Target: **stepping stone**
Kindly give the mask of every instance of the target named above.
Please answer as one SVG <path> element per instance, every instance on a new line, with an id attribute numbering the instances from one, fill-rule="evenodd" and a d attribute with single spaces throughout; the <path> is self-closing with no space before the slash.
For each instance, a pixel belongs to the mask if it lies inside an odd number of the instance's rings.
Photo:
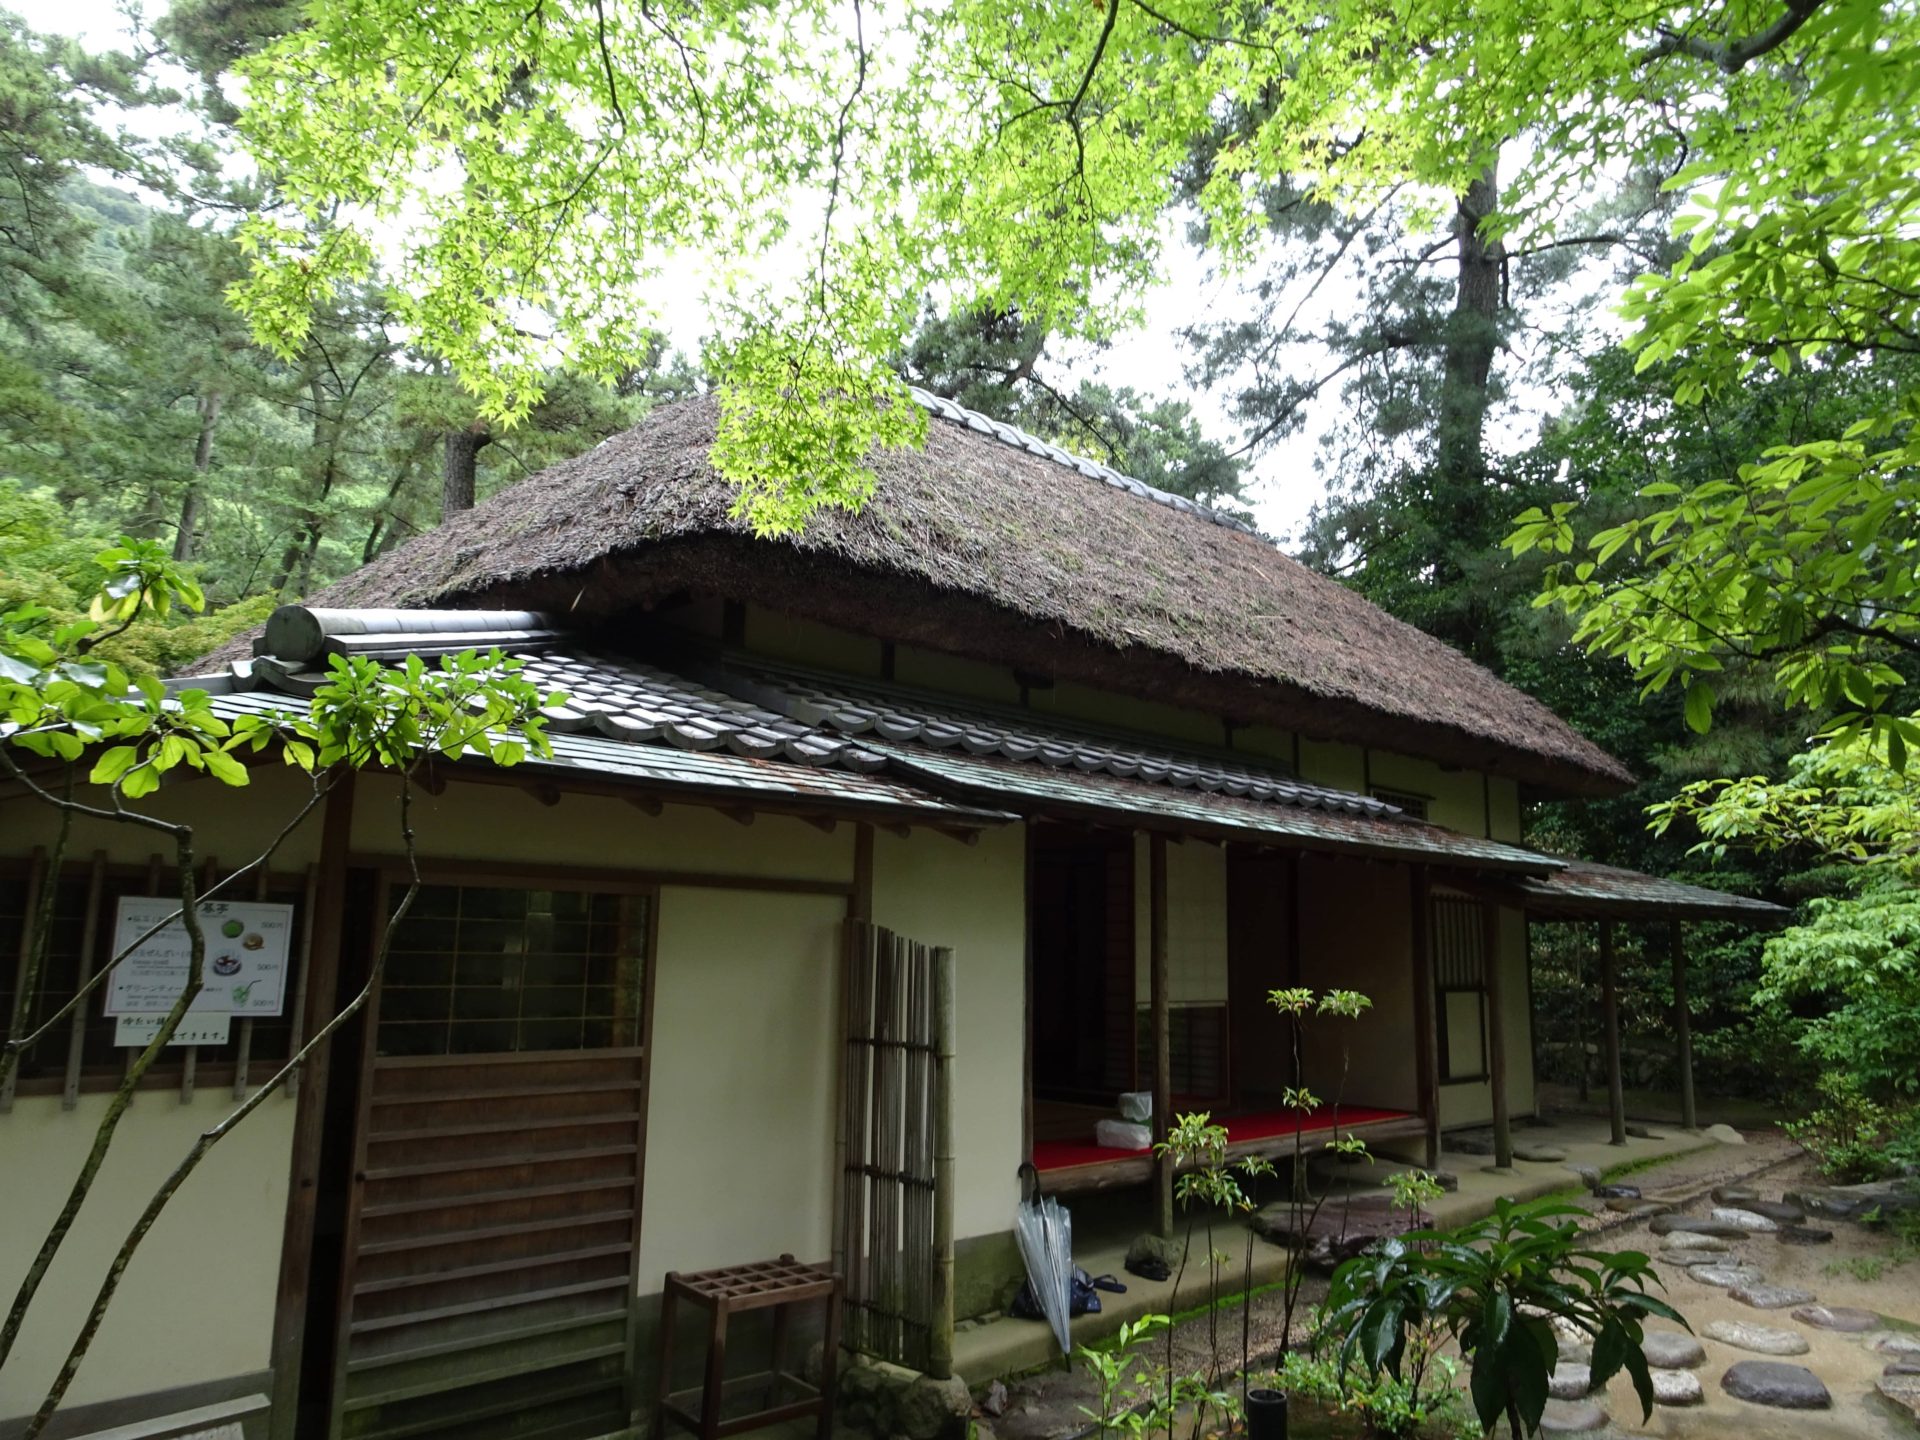
<path id="1" fill-rule="evenodd" d="M 1778 1222 L 1752 1211 L 1728 1207 L 1718 1207 L 1710 1210 L 1710 1219 L 1732 1225 L 1752 1233 L 1776 1233 L 1779 1227 Z"/>
<path id="2" fill-rule="evenodd" d="M 1581 1433 L 1599 1430 L 1609 1422 L 1607 1412 L 1597 1404 L 1586 1400 L 1573 1401 L 1548 1399 L 1540 1421 L 1540 1432 L 1546 1434 Z"/>
<path id="3" fill-rule="evenodd" d="M 1883 1368 L 1883 1376 L 1911 1376 L 1920 1377 L 1920 1362 L 1903 1360 L 1891 1362 Z"/>
<path id="4" fill-rule="evenodd" d="M 1594 1187 L 1593 1192 L 1597 1197 L 1604 1199 L 1615 1199 L 1638 1200 L 1644 1197 L 1640 1187 L 1623 1184 L 1607 1184 Z"/>
<path id="5" fill-rule="evenodd" d="M 1874 1343 L 1874 1350 L 1898 1358 L 1920 1361 L 1920 1336 L 1902 1332 L 1890 1332 L 1878 1338 Z"/>
<path id="6" fill-rule="evenodd" d="M 1565 1400 L 1578 1400 L 1587 1395 L 1592 1387 L 1589 1365 L 1583 1363 L 1563 1362 L 1555 1366 L 1549 1377 L 1549 1394 L 1555 1398 Z"/>
<path id="7" fill-rule="evenodd" d="M 1662 1133 L 1641 1125 L 1629 1124 L 1624 1127 L 1626 1135 L 1632 1138 L 1653 1141 L 1665 1140 L 1666 1136 Z"/>
<path id="8" fill-rule="evenodd" d="M 1495 1152 L 1494 1140 L 1491 1132 L 1469 1132 L 1447 1137 L 1445 1148 L 1456 1153 L 1477 1156 L 1492 1156 Z"/>
<path id="9" fill-rule="evenodd" d="M 1661 1208 L 1658 1204 L 1631 1197 L 1610 1197 L 1605 1200 L 1605 1207 L 1608 1211 L 1630 1215 L 1641 1215 L 1657 1213 Z"/>
<path id="10" fill-rule="evenodd" d="M 1792 1310 L 1792 1318 L 1801 1323 L 1821 1329 L 1858 1334 L 1880 1328 L 1883 1322 L 1878 1313 L 1854 1307 L 1809 1304 Z"/>
<path id="11" fill-rule="evenodd" d="M 1876 1383 L 1877 1392 L 1892 1404 L 1905 1410 L 1913 1420 L 1920 1423 L 1920 1373 L 1897 1375 L 1883 1375 Z"/>
<path id="12" fill-rule="evenodd" d="M 1834 1231 L 1827 1229 L 1797 1224 L 1784 1224 L 1778 1232 L 1777 1238 L 1781 1243 L 1799 1246 L 1809 1246 L 1828 1243 L 1833 1239 Z"/>
<path id="13" fill-rule="evenodd" d="M 1565 1365 L 1590 1366 L 1592 1350 L 1590 1343 L 1562 1338 L 1558 1340 L 1558 1360 Z M 1893 1362 L 1897 1364 L 1905 1364 L 1909 1362 Z"/>
<path id="14" fill-rule="evenodd" d="M 1706 1337 L 1742 1350 L 1773 1356 L 1790 1356 L 1806 1354 L 1811 1347 L 1805 1336 L 1795 1332 L 1739 1321 L 1715 1320 L 1703 1327 L 1702 1334 Z"/>
<path id="15" fill-rule="evenodd" d="M 1730 1288 L 1729 1295 L 1735 1300 L 1756 1309 L 1773 1310 L 1808 1304 L 1815 1299 L 1812 1292 L 1792 1287 L 1756 1283 L 1736 1285 Z"/>
<path id="16" fill-rule="evenodd" d="M 1643 1338 L 1643 1351 L 1650 1367 L 1656 1370 L 1685 1370 L 1704 1363 L 1706 1359 L 1705 1349 L 1695 1337 L 1681 1332 L 1663 1331 L 1647 1331 Z"/>
<path id="17" fill-rule="evenodd" d="M 1653 1217 L 1649 1227 L 1653 1234 L 1664 1236 L 1677 1233 L 1690 1233 L 1731 1240 L 1748 1238 L 1753 1232 L 1745 1227 L 1719 1220 L 1665 1214 Z"/>
<path id="18" fill-rule="evenodd" d="M 1663 1248 L 1656 1255 L 1657 1262 L 1682 1269 L 1696 1269 L 1702 1267 L 1728 1267 L 1733 1257 L 1721 1253 L 1684 1250 L 1675 1251 Z"/>
<path id="19" fill-rule="evenodd" d="M 1736 1265 L 1711 1265 L 1696 1267 L 1691 1272 L 1692 1278 L 1701 1283 L 1723 1289 L 1765 1284 L 1765 1273 L 1753 1267 Z"/>
<path id="20" fill-rule="evenodd" d="M 1715 1204 L 1728 1206 L 1743 1207 L 1761 1198 L 1759 1191 L 1753 1187 L 1735 1184 L 1719 1186 L 1712 1189 L 1711 1198 Z"/>
<path id="21" fill-rule="evenodd" d="M 1724 1144 L 1745 1145 L 1746 1141 L 1744 1135 L 1732 1127 L 1723 1123 L 1706 1126 L 1700 1133 L 1704 1136 Z"/>
<path id="22" fill-rule="evenodd" d="M 1553 1163 L 1564 1162 L 1568 1157 L 1566 1151 L 1554 1146 L 1542 1144 L 1524 1143 L 1513 1146 L 1512 1153 L 1515 1159 L 1540 1163 Z"/>
<path id="23" fill-rule="evenodd" d="M 1664 1247 L 1671 1250 L 1688 1250 L 1706 1253 L 1726 1253 L 1732 1249 L 1731 1242 L 1722 1237 L 1683 1230 L 1673 1230 L 1664 1235 Z"/>
<path id="24" fill-rule="evenodd" d="M 1884 1216 L 1903 1209 L 1920 1209 L 1920 1187 L 1911 1187 L 1898 1179 L 1851 1186 L 1809 1186 L 1785 1193 L 1786 1202 L 1799 1206 L 1809 1213 L 1858 1220 L 1870 1212 L 1878 1211 Z"/>
<path id="25" fill-rule="evenodd" d="M 1602 1186 L 1602 1173 L 1598 1167 L 1589 1164 L 1577 1163 L 1567 1163 L 1564 1168 L 1578 1176 L 1590 1191 L 1596 1191 Z"/>
<path id="26" fill-rule="evenodd" d="M 1758 1199 L 1736 1207 L 1771 1220 L 1778 1225 L 1801 1224 L 1808 1218 L 1800 1207 L 1785 1202 Z"/>
<path id="27" fill-rule="evenodd" d="M 1721 1380 L 1722 1389 L 1735 1398 L 1759 1405 L 1788 1409 L 1826 1409 L 1831 1407 L 1831 1396 L 1825 1384 L 1808 1368 L 1772 1361 L 1739 1361 L 1727 1369 Z"/>
<path id="28" fill-rule="evenodd" d="M 1458 1191 L 1460 1183 L 1459 1177 L 1456 1173 L 1443 1169 L 1428 1172 L 1433 1181 L 1438 1184 L 1444 1193 L 1454 1193 Z"/>
<path id="29" fill-rule="evenodd" d="M 1650 1372 L 1654 1403 L 1665 1406 L 1686 1406 L 1700 1404 L 1705 1400 L 1700 1378 L 1686 1369 L 1657 1369 Z"/>

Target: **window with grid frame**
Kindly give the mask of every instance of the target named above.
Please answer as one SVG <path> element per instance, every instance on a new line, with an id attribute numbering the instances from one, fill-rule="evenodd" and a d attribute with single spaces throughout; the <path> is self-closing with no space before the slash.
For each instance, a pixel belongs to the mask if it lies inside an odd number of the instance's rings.
<path id="1" fill-rule="evenodd" d="M 31 995 L 21 996 L 20 983 L 25 973 L 28 920 L 38 898 L 32 861 L 0 861 L 0 1031 L 7 1030 L 20 1006 L 20 1034 L 37 1030 L 74 997 L 84 974 L 94 977 L 111 961 L 117 902 L 123 896 L 167 895 L 168 868 L 109 864 L 101 866 L 96 904 L 88 904 L 95 891 L 93 860 L 69 860 L 60 867 L 46 952 Z M 85 1002 L 77 1039 L 80 1059 L 79 1087 L 83 1092 L 112 1090 L 123 1077 L 130 1048 L 115 1045 L 115 1020 L 101 1013 L 105 987 L 97 987 Z M 303 960 L 297 943 L 289 954 L 285 1009 L 279 1017 L 253 1017 L 246 1048 L 250 1075 L 256 1084 L 292 1053 L 293 1011 Z M 64 1019 L 23 1053 L 17 1074 L 19 1094 L 57 1092 L 62 1086 L 76 1038 L 74 1027 Z M 241 882 L 246 898 L 293 905 L 295 936 L 303 933 L 307 887 L 304 875 L 270 875 L 262 893 L 251 879 Z M 206 1084 L 227 1083 L 240 1056 L 242 1026 L 236 1021 L 225 1044 L 194 1046 L 198 1081 Z M 175 1085 L 182 1080 L 186 1049 L 170 1049 L 142 1078 L 144 1087 Z"/>
<path id="2" fill-rule="evenodd" d="M 1484 904 L 1462 896 L 1436 895 L 1432 903 L 1433 978 L 1435 991 L 1440 1077 L 1443 1082 L 1481 1081 L 1488 1077 L 1486 916 Z"/>
<path id="3" fill-rule="evenodd" d="M 651 895 L 582 889 L 429 883 L 422 885 L 406 915 L 394 925 L 378 1004 L 378 1054 L 388 1057 L 556 1051 L 638 1046 L 641 1042 Z M 390 893 L 390 908 L 396 908 L 404 891 L 396 886 Z"/>

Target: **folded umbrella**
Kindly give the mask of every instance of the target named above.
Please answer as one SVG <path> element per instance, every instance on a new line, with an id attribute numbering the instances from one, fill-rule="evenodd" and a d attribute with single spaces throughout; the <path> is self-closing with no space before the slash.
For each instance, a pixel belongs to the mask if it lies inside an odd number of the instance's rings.
<path id="1" fill-rule="evenodd" d="M 1023 1164 L 1020 1171 L 1024 1192 L 1016 1213 L 1015 1232 L 1030 1286 L 1064 1356 L 1070 1357 L 1072 1347 L 1069 1327 L 1073 1265 L 1071 1253 L 1071 1220 L 1068 1212 L 1055 1198 L 1041 1194 L 1038 1172 L 1031 1164 Z"/>

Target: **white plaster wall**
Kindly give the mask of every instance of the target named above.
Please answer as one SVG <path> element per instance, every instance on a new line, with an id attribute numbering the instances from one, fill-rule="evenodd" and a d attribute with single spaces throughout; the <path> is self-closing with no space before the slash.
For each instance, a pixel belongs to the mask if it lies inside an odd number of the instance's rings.
<path id="1" fill-rule="evenodd" d="M 312 797 L 312 784 L 304 774 L 277 763 L 253 767 L 248 786 L 235 788 L 199 776 L 168 785 L 132 808 L 171 822 L 193 824 L 198 860 L 217 859 L 224 871 L 255 859 Z M 77 817 L 67 843 L 68 863 L 85 862 L 95 850 L 105 850 L 111 863 L 141 864 L 157 851 L 169 864 L 175 854 L 171 837 L 135 825 Z M 55 813 L 29 796 L 0 802 L 0 855 L 24 856 L 36 845 L 52 846 L 58 826 Z M 323 809 L 318 805 L 276 848 L 271 864 L 275 871 L 299 871 L 318 857 Z M 91 799 L 83 790 L 78 799 Z"/>
<path id="2" fill-rule="evenodd" d="M 791 1253 L 804 1260 L 826 1260 L 830 1253 L 840 925 L 846 909 L 840 898 L 670 887 L 661 894 L 638 1291 L 658 1293 L 667 1270 L 692 1270 Z"/>
<path id="3" fill-rule="evenodd" d="M 295 1101 L 274 1096 L 210 1153 L 160 1216 L 130 1266 L 66 1402 L 74 1405 L 256 1372 L 268 1367 L 289 1171 Z M 187 1106 L 171 1091 L 142 1091 L 123 1120 L 94 1189 L 45 1281 L 0 1381 L 0 1419 L 32 1413 L 58 1369 L 130 1224 L 201 1132 L 233 1107 L 228 1089 L 201 1089 Z M 0 1116 L 0 1294 L 11 1297 L 70 1189 L 110 1097 L 94 1093 L 66 1112 L 57 1096 L 20 1096 L 11 1114 Z"/>
<path id="4" fill-rule="evenodd" d="M 763 814 L 745 826 L 715 810 L 694 805 L 667 805 L 657 817 L 613 797 L 568 794 L 552 807 L 514 785 L 454 783 L 439 796 L 416 794 L 412 815 L 422 857 L 507 861 L 601 869 L 696 871 L 747 877 L 770 877 L 849 882 L 852 869 L 853 827 L 844 824 L 827 834 L 794 818 Z M 400 855 L 395 784 L 362 776 L 354 807 L 353 848 L 361 854 Z"/>
<path id="5" fill-rule="evenodd" d="M 923 944 L 951 947 L 955 951 L 956 1051 L 955 1102 L 955 1238 L 1007 1231 L 1019 1196 L 1015 1171 L 1021 1161 L 1025 1026 L 1025 828 L 1013 826 L 984 833 L 976 846 L 962 846 L 945 837 L 918 829 L 906 840 L 882 831 L 876 837 L 874 864 L 874 920 Z"/>

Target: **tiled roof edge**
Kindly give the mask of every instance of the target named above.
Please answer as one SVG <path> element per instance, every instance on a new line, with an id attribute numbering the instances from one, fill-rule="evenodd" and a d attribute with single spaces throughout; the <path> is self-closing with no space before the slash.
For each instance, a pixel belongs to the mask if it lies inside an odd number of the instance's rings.
<path id="1" fill-rule="evenodd" d="M 1245 520 L 1149 485 L 1101 463 L 1074 454 L 1004 422 L 992 418 L 911 384 L 907 387 L 915 402 L 932 414 L 994 438 L 1010 446 L 1071 469 L 1085 477 L 1096 480 L 1170 508 L 1263 539 L 1259 531 Z"/>

